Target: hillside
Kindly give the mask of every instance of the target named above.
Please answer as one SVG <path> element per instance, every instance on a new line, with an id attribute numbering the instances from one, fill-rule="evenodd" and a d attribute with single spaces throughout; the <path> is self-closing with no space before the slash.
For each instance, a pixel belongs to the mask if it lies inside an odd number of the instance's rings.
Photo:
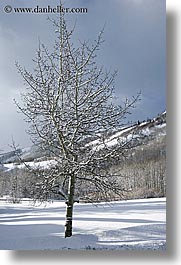
<path id="1" fill-rule="evenodd" d="M 140 133 L 144 136 L 147 141 L 158 140 L 164 138 L 166 135 L 166 112 L 163 112 L 163 113 L 152 119 L 148 119 L 147 121 L 141 121 L 143 122 L 138 121 L 130 125 L 125 126 L 118 131 L 113 133 L 108 137 L 107 136 L 106 142 L 108 145 L 113 146 L 116 144 L 118 139 L 122 139 L 129 140 L 133 135 L 140 134 Z M 15 151 L 13 151 L 5 153 L 0 153 L 0 164 L 2 169 L 3 164 L 15 163 L 19 161 L 18 157 L 19 157 L 24 161 L 29 162 L 27 161 L 42 160 L 47 160 L 48 154 L 39 150 L 40 149 L 36 146 L 33 146 L 21 149 L 20 148 Z M 91 141 L 86 145 L 92 145 L 93 147 L 98 144 L 98 140 L 93 140 L 95 141 Z"/>
<path id="2" fill-rule="evenodd" d="M 119 184 L 121 184 L 122 190 L 120 196 L 112 197 L 112 199 L 117 200 L 121 198 L 127 199 L 131 199 L 155 197 L 164 197 L 166 194 L 166 111 L 156 117 L 142 122 L 138 121 L 131 125 L 122 127 L 120 130 L 108 135 L 105 139 L 106 146 L 112 148 L 121 141 L 128 144 L 130 140 L 135 139 L 139 141 L 134 148 L 127 150 L 126 156 L 119 155 L 119 159 L 114 161 L 109 171 L 116 177 Z M 52 167 L 56 168 L 56 158 L 48 155 L 50 154 L 40 151 L 37 147 L 33 146 L 27 148 L 21 149 L 0 155 L 0 196 L 16 194 L 19 197 L 32 197 L 32 185 L 35 185 L 37 181 L 36 176 L 32 176 L 26 169 L 26 165 L 32 168 L 46 169 L 48 172 Z M 80 183 L 82 187 L 76 191 L 78 198 L 84 201 L 98 201 L 103 200 L 102 194 L 96 191 L 88 185 Z M 85 142 L 86 145 L 98 151 L 104 148 L 104 145 L 97 139 L 93 139 L 93 140 Z M 60 198 L 50 193 L 48 196 L 55 198 Z M 20 161 L 18 157 L 22 158 L 20 163 Z"/>

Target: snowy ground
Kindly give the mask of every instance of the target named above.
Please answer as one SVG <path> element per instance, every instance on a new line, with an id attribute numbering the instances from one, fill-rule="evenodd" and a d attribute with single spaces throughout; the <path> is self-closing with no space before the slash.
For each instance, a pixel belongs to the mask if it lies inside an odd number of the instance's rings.
<path id="1" fill-rule="evenodd" d="M 30 202 L 24 202 L 20 204 L 11 204 L 0 201 L 0 249 L 30 250 L 35 249 L 42 250 L 47 249 L 51 250 L 56 249 L 99 249 L 122 250 L 138 249 L 166 250 L 166 198 L 158 198 L 154 199 L 148 199 L 114 202 L 110 204 L 102 203 L 97 206 L 90 204 L 76 204 L 74 208 L 73 237 L 64 239 L 65 209 L 65 202 L 55 202 L 51 204 L 43 205 L 34 207 Z"/>

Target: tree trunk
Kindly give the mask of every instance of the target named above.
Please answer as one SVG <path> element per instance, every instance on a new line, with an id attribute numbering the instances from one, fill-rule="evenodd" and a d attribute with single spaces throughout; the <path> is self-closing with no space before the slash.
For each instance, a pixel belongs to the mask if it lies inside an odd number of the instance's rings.
<path id="1" fill-rule="evenodd" d="M 65 238 L 67 237 L 71 237 L 72 235 L 72 223 L 73 211 L 74 197 L 74 193 L 75 179 L 74 175 L 71 175 L 69 179 L 69 184 L 68 195 L 68 199 L 66 203 L 67 205 L 66 212 L 66 216 L 65 233 Z"/>

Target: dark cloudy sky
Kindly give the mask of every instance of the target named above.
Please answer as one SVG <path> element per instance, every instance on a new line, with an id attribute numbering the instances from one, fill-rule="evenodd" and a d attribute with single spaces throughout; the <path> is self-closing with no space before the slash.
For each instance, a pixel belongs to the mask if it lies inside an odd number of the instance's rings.
<path id="1" fill-rule="evenodd" d="M 107 70 L 118 70 L 118 73 L 115 84 L 117 102 L 120 103 L 124 98 L 133 96 L 140 91 L 142 92 L 141 99 L 129 120 L 141 120 L 152 117 L 165 110 L 166 106 L 166 23 L 165 0 L 64 0 L 64 7 L 85 7 L 89 10 L 87 14 L 67 14 L 67 21 L 70 26 L 76 22 L 76 29 L 74 35 L 74 41 L 81 40 L 94 40 L 105 24 L 104 42 L 98 55 L 98 63 L 105 66 Z M 47 20 L 47 14 L 19 14 L 12 12 L 8 14 L 4 13 L 4 8 L 7 4 L 13 7 L 45 7 L 48 5 L 55 7 L 60 2 L 57 0 L 34 0 L 30 1 L 22 0 L 1 0 L 0 5 L 0 148 L 4 151 L 10 150 L 9 146 L 12 138 L 22 147 L 30 145 L 29 137 L 25 131 L 27 127 L 23 119 L 22 115 L 17 113 L 17 110 L 13 103 L 13 98 L 20 100 L 20 94 L 24 89 L 23 83 L 15 67 L 15 61 L 17 61 L 31 71 L 33 67 L 33 60 L 39 39 L 50 47 L 54 36 L 52 32 L 52 28 L 50 24 Z"/>

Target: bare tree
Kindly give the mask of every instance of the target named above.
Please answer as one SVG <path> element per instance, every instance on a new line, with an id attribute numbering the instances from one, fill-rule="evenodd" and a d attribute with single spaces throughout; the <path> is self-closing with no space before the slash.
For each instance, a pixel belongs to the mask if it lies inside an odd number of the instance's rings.
<path id="1" fill-rule="evenodd" d="M 65 237 L 70 237 L 72 234 L 72 224 L 73 206 L 76 194 L 82 189 L 92 187 L 92 192 L 99 192 L 107 197 L 116 193 L 120 195 L 122 190 L 118 176 L 111 173 L 109 169 L 112 164 L 119 160 L 120 156 L 133 145 L 133 141 L 126 142 L 118 140 L 116 145 L 112 145 L 106 140 L 108 135 L 119 129 L 123 120 L 140 97 L 138 95 L 130 100 L 126 99 L 122 106 L 114 105 L 114 81 L 116 73 L 105 72 L 102 67 L 98 67 L 96 63 L 96 56 L 102 42 L 103 31 L 100 32 L 96 41 L 91 44 L 85 41 L 76 46 L 71 41 L 75 29 L 68 31 L 64 15 L 65 14 L 61 14 L 58 20 L 51 20 L 55 29 L 56 34 L 56 38 L 53 51 L 49 51 L 44 44 L 40 43 L 36 54 L 35 63 L 35 68 L 33 73 L 26 70 L 17 63 L 16 65 L 25 82 L 26 88 L 26 92 L 22 96 L 23 105 L 16 103 L 19 109 L 25 116 L 30 125 L 29 133 L 35 143 L 48 152 L 56 159 L 56 165 L 51 175 L 44 172 L 44 176 L 39 184 L 42 191 L 51 190 L 56 187 L 60 178 L 59 193 L 64 194 L 67 206 L 65 232 Z"/>

